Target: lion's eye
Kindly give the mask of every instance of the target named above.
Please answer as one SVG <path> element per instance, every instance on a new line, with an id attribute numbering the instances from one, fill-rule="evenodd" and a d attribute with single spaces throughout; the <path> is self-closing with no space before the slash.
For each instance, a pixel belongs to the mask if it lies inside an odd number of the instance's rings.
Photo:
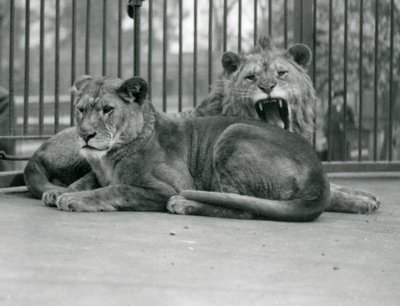
<path id="1" fill-rule="evenodd" d="M 285 76 L 288 72 L 287 70 L 281 70 L 279 71 L 278 72 L 278 76 L 281 77 Z"/>
<path id="2" fill-rule="evenodd" d="M 103 107 L 103 113 L 106 114 L 111 113 L 114 109 L 114 107 L 107 105 Z"/>
<path id="3" fill-rule="evenodd" d="M 252 80 L 251 81 L 255 80 L 255 75 L 254 74 L 246 76 L 247 81 L 248 80 Z"/>

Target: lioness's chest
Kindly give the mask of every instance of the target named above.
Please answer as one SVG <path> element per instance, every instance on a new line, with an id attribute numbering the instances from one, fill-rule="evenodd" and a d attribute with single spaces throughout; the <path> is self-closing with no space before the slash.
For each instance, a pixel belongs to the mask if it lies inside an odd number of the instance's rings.
<path id="1" fill-rule="evenodd" d="M 106 186 L 120 183 L 120 181 L 116 171 L 115 167 L 112 162 L 105 158 L 101 158 L 103 159 L 98 160 L 95 167 L 92 164 L 92 168 L 94 172 L 95 172 L 101 186 Z"/>

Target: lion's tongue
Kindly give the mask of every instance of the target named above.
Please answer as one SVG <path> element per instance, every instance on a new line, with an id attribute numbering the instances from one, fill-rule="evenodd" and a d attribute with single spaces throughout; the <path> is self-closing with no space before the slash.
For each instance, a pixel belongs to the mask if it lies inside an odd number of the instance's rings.
<path id="1" fill-rule="evenodd" d="M 284 128 L 284 123 L 281 118 L 280 114 L 279 107 L 278 103 L 268 103 L 266 108 L 264 105 L 264 111 L 265 121 L 276 126 L 281 127 L 279 128 Z"/>

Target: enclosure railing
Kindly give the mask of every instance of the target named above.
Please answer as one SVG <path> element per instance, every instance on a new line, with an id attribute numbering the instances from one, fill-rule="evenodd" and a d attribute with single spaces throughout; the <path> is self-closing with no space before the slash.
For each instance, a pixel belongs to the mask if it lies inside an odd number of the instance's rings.
<path id="1" fill-rule="evenodd" d="M 0 159 L 16 160 L 27 159 L 42 141 L 66 127 L 74 125 L 73 98 L 68 89 L 79 74 L 114 75 L 124 78 L 139 74 L 150 83 L 150 96 L 154 105 L 167 112 L 179 112 L 196 106 L 207 94 L 220 69 L 219 64 L 222 53 L 228 50 L 243 52 L 251 49 L 260 35 L 268 34 L 278 47 L 285 48 L 294 43 L 303 42 L 313 50 L 313 61 L 309 72 L 320 101 L 316 108 L 316 125 L 314 145 L 329 171 L 400 171 L 400 79 L 399 0 L 342 1 L 322 0 L 255 0 L 251 1 L 233 0 L 186 1 L 180 0 L 147 1 L 141 0 L 98 1 L 36 0 L 10 0 L 4 6 L 0 16 L 0 86 L 8 90 L 8 103 L 0 104 Z M 24 163 L 14 166 L 22 169 Z"/>

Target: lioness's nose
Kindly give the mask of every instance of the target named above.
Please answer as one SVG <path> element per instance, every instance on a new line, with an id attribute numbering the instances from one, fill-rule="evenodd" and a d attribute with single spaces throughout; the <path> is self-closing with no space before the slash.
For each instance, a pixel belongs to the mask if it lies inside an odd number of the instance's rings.
<path id="1" fill-rule="evenodd" d="M 95 137 L 97 133 L 95 132 L 91 133 L 80 133 L 81 138 L 82 138 L 87 144 L 89 140 Z"/>

